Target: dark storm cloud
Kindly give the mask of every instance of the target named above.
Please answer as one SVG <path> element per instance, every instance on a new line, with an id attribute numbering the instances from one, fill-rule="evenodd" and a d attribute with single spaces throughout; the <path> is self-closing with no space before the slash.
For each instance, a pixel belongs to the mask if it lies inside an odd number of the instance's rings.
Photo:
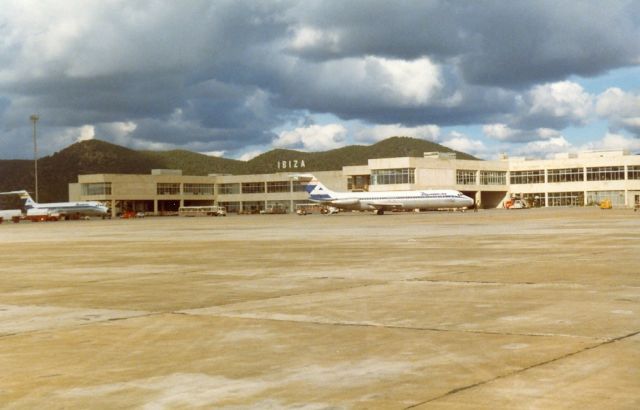
<path id="1" fill-rule="evenodd" d="M 24 109 L 31 107 L 41 107 L 38 111 L 47 116 L 50 124 L 60 126 L 72 126 L 81 123 L 103 122 L 116 119 L 139 118 L 150 116 L 160 116 L 170 114 L 175 108 L 184 104 L 186 96 L 182 80 L 175 74 L 157 73 L 151 77 L 145 74 L 100 76 L 88 78 L 72 78 L 66 77 L 37 79 L 18 84 L 8 91 L 22 98 L 13 99 L 19 104 L 8 119 L 17 123 L 23 121 Z"/>
<path id="2" fill-rule="evenodd" d="M 188 122 L 169 122 L 158 120 L 143 120 L 137 124 L 137 128 L 131 133 L 130 138 L 161 143 L 170 143 L 185 146 L 191 143 L 197 143 L 201 146 L 207 146 L 206 151 L 221 150 L 236 150 L 246 145 L 247 141 L 255 141 L 255 143 L 268 143 L 274 136 L 273 134 L 259 129 L 241 128 L 225 128 L 215 129 L 199 126 L 196 124 Z M 112 141 L 119 142 L 117 138 Z"/>
<path id="3" fill-rule="evenodd" d="M 407 59 L 411 59 L 426 55 L 436 60 L 457 64 L 468 83 L 518 88 L 541 82 L 562 79 L 572 74 L 588 76 L 618 67 L 637 64 L 640 51 L 638 20 L 640 13 L 640 3 L 621 1 L 563 1 L 543 0 L 532 2 L 517 1 L 513 2 L 497 1 L 452 2 L 440 1 L 396 2 L 361 0 L 342 3 L 313 2 L 313 7 L 308 2 L 296 8 L 302 23 L 337 35 L 334 42 L 318 42 L 317 46 L 300 49 L 290 48 L 290 52 L 309 58 L 321 59 L 368 55 L 378 55 Z"/>
<path id="4" fill-rule="evenodd" d="M 469 22 L 482 36 L 481 50 L 463 55 L 461 66 L 465 77 L 472 83 L 517 87 L 534 83 L 561 80 L 572 74 L 588 77 L 618 67 L 637 64 L 640 44 L 637 40 L 640 34 L 638 27 L 632 20 L 635 12 L 632 3 L 604 2 L 576 2 L 537 1 L 533 2 L 500 2 L 501 7 L 476 11 L 474 20 Z"/>
<path id="5" fill-rule="evenodd" d="M 104 139 L 135 145 L 133 140 L 179 146 L 205 146 L 209 150 L 241 151 L 243 147 L 268 143 L 273 137 L 272 130 L 295 117 L 311 113 L 329 113 L 343 119 L 353 119 L 378 124 L 400 123 L 406 125 L 437 124 L 441 126 L 507 121 L 522 127 L 542 123 L 558 126 L 579 121 L 576 116 L 568 118 L 544 110 L 531 112 L 525 93 L 537 84 L 565 79 L 571 75 L 591 75 L 639 62 L 638 2 L 601 2 L 407 1 L 192 1 L 185 3 L 159 2 L 58 2 L 31 4 L 27 1 L 6 6 L 0 19 L 0 128 L 6 136 L 28 134 L 30 113 L 39 112 L 43 124 L 61 130 L 94 125 Z M 27 155 L 29 147 L 18 149 L 8 142 L 2 156 Z M 43 138 L 51 138 L 50 146 L 65 139 L 43 132 Z M 112 124 L 133 123 L 135 127 L 108 127 Z M 129 130 L 128 140 L 114 131 Z"/>
<path id="6" fill-rule="evenodd" d="M 436 1 L 390 2 L 389 1 L 362 1 L 336 2 L 313 1 L 301 3 L 291 11 L 294 28 L 306 26 L 320 29 L 336 36 L 333 41 L 326 41 L 298 50 L 294 44 L 287 51 L 307 58 L 321 60 L 368 55 L 375 55 L 406 59 L 413 59 L 426 55 L 441 59 L 452 57 L 472 48 L 465 27 L 458 25 L 456 16 L 468 7 L 454 3 L 442 4 Z"/>

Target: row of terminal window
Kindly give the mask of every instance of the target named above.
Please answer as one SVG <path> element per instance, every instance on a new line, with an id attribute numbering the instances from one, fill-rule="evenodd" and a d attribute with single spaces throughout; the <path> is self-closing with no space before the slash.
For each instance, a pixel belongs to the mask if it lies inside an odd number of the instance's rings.
<path id="1" fill-rule="evenodd" d="M 264 182 L 252 183 L 236 183 L 218 184 L 218 194 L 225 194 L 252 193 L 262 193 L 266 192 L 270 193 L 285 192 L 300 192 L 304 191 L 304 185 L 297 182 L 291 183 L 287 181 L 266 182 L 266 187 Z M 112 195 L 112 189 L 110 181 L 101 183 L 91 183 L 81 184 L 82 195 Z M 200 184 L 184 183 L 182 189 L 182 194 L 195 195 L 214 195 L 215 184 Z M 181 195 L 180 183 L 156 183 L 156 191 L 158 195 Z"/>
<path id="2" fill-rule="evenodd" d="M 304 185 L 297 182 L 281 181 L 265 182 L 233 183 L 225 183 L 217 185 L 218 194 L 242 194 L 260 193 L 299 192 L 304 191 Z M 214 184 L 184 184 L 182 193 L 193 195 L 214 195 Z M 180 195 L 180 183 L 157 183 L 157 195 Z M 192 185 L 199 185 L 198 187 L 190 186 Z"/>
<path id="3" fill-rule="evenodd" d="M 549 169 L 546 176 L 549 183 L 586 181 L 599 181 L 625 180 L 625 166 L 609 166 L 607 167 L 593 167 L 581 168 Z M 305 190 L 304 184 L 298 182 L 282 181 L 272 181 L 270 182 L 227 183 L 218 184 L 218 194 L 301 192 Z M 415 184 L 415 169 L 409 168 L 398 169 L 373 170 L 371 176 L 371 185 L 396 184 Z M 545 183 L 545 170 L 528 170 L 526 171 L 511 171 L 509 180 L 511 184 L 530 184 Z M 507 171 L 480 171 L 480 185 L 506 185 Z M 82 184 L 82 195 L 112 195 L 111 182 Z M 214 195 L 214 184 L 206 184 L 184 183 L 182 194 L 201 195 Z M 477 170 L 456 170 L 456 183 L 460 185 L 477 185 Z M 157 195 L 181 195 L 180 183 L 157 183 Z M 626 179 L 633 180 L 640 180 L 640 166 L 627 166 Z"/>
<path id="4" fill-rule="evenodd" d="M 600 181 L 625 180 L 625 171 L 624 166 L 609 166 L 605 167 L 586 167 L 586 173 L 584 168 L 547 169 L 547 183 L 570 182 L 578 182 L 585 181 Z M 545 183 L 545 170 L 528 170 L 526 171 L 511 171 L 509 180 L 511 184 L 530 184 Z M 498 174 L 494 171 L 480 171 L 480 184 L 484 185 L 499 184 L 506 184 L 506 171 Z M 457 184 L 468 185 L 472 185 L 476 184 L 476 171 L 470 170 L 457 170 Z M 634 180 L 640 179 L 640 166 L 628 166 L 626 179 Z M 501 181 L 504 175 L 505 182 Z"/>

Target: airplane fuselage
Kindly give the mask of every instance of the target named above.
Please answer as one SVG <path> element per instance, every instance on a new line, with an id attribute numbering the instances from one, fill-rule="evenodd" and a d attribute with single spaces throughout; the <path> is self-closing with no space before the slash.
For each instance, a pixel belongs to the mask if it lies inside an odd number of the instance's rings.
<path id="1" fill-rule="evenodd" d="M 41 218 L 49 216 L 56 218 L 60 216 L 73 218 L 81 216 L 99 216 L 106 217 L 108 213 L 109 208 L 101 203 L 94 201 L 72 202 L 44 203 L 38 203 L 34 201 L 26 190 L 19 190 L 21 191 L 0 192 L 0 195 L 17 195 L 23 201 L 22 211 L 26 211 L 26 216 L 29 216 Z"/>
<path id="2" fill-rule="evenodd" d="M 474 201 L 470 198 L 455 190 L 421 190 L 419 191 L 395 191 L 373 192 L 333 192 L 325 194 L 310 194 L 310 200 L 327 204 L 336 207 L 348 210 L 409 209 L 433 209 L 469 207 L 473 205 Z"/>
<path id="3" fill-rule="evenodd" d="M 45 209 L 52 213 L 57 213 L 61 215 L 72 215 L 95 216 L 103 216 L 107 214 L 108 208 L 99 202 L 91 201 L 86 202 L 73 202 L 51 203 L 43 203 L 35 205 L 32 209 Z"/>

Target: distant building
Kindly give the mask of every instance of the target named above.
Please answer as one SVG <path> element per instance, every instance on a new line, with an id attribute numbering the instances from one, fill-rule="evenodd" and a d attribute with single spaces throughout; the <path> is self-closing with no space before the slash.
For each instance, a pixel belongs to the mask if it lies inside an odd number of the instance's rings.
<path id="1" fill-rule="evenodd" d="M 561 154 L 550 160 L 531 160 L 504 156 L 499 160 L 485 161 L 456 159 L 452 153 L 427 153 L 422 157 L 411 157 L 370 159 L 367 165 L 343 167 L 340 171 L 320 171 L 312 173 L 330 188 L 337 190 L 365 190 L 369 191 L 450 188 L 458 190 L 476 199 L 483 208 L 501 207 L 506 199 L 516 196 L 525 199 L 533 206 L 583 206 L 596 204 L 608 198 L 615 207 L 631 207 L 640 202 L 640 157 L 621 150 L 609 151 L 591 151 L 574 154 Z M 290 173 L 307 172 L 303 169 L 293 169 L 282 172 L 266 174 L 189 176 L 178 170 L 153 170 L 150 175 L 107 174 L 79 175 L 77 183 L 69 184 L 70 200 L 101 200 L 111 207 L 113 214 L 126 211 L 141 211 L 156 214 L 168 214 L 176 212 L 180 206 L 215 205 L 225 206 L 228 212 L 257 212 L 276 207 L 294 212 L 296 205 L 308 202 L 304 187 L 289 178 Z"/>

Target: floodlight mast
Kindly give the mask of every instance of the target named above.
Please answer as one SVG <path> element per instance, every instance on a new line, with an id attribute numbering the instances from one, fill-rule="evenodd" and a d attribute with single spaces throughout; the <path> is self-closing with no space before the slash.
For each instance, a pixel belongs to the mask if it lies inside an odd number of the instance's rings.
<path id="1" fill-rule="evenodd" d="M 34 156 L 34 164 L 35 186 L 35 201 L 39 203 L 38 190 L 38 175 L 37 156 L 38 154 L 37 147 L 36 124 L 39 119 L 39 115 L 34 114 L 29 117 L 33 124 L 33 134 Z"/>

